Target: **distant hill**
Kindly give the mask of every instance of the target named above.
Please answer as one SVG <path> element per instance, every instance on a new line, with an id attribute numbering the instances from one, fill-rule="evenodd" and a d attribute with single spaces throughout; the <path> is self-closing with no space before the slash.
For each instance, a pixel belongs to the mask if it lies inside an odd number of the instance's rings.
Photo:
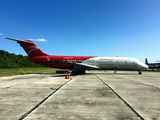
<path id="1" fill-rule="evenodd" d="M 2 50 L 0 50 L 0 68 L 17 68 L 32 67 L 42 67 L 41 65 L 31 62 L 28 60 L 28 56 L 24 56 L 19 54 L 20 55 L 13 54 L 15 53 L 10 53 L 6 51 Z"/>

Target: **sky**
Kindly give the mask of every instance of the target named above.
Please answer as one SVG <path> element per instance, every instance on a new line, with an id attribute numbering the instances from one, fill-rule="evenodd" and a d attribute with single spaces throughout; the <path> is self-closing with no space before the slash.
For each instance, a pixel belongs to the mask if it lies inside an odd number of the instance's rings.
<path id="1" fill-rule="evenodd" d="M 117 57 L 115 56 L 124 57 L 133 57 L 138 59 L 144 62 L 144 59 L 147 57 L 149 62 L 155 62 L 160 59 L 160 0 L 0 0 L 0 50 L 4 50 L 16 54 L 27 55 L 24 51 L 16 42 L 4 39 L 3 37 L 10 37 L 25 40 L 30 39 L 34 41 L 39 48 L 43 51 L 48 54 L 55 55 L 85 55 L 98 56 Z"/>

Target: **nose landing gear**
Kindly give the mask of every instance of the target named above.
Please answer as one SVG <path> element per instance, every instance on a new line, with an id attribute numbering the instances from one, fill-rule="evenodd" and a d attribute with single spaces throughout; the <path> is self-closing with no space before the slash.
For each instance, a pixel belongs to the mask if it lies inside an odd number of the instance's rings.
<path id="1" fill-rule="evenodd" d="M 142 74 L 142 71 L 139 71 L 138 74 Z"/>

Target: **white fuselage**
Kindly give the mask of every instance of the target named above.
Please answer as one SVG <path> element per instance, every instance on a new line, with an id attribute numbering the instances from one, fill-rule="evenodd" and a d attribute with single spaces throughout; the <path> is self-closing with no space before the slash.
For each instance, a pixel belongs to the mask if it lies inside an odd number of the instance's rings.
<path id="1" fill-rule="evenodd" d="M 84 61 L 82 63 L 95 66 L 99 67 L 100 70 L 145 70 L 149 67 L 147 65 L 141 62 L 137 59 L 133 58 L 117 57 L 93 57 L 95 58 L 91 58 Z"/>

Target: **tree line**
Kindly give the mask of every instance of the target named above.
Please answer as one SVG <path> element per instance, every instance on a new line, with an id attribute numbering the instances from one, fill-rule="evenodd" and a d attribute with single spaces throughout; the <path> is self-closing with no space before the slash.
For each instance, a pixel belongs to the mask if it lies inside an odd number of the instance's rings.
<path id="1" fill-rule="evenodd" d="M 19 54 L 20 55 L 13 54 L 15 53 L 10 53 L 6 51 L 2 50 L 0 50 L 0 68 L 17 68 L 32 67 L 42 67 L 41 65 L 31 62 L 28 60 L 28 56 L 24 56 Z"/>

